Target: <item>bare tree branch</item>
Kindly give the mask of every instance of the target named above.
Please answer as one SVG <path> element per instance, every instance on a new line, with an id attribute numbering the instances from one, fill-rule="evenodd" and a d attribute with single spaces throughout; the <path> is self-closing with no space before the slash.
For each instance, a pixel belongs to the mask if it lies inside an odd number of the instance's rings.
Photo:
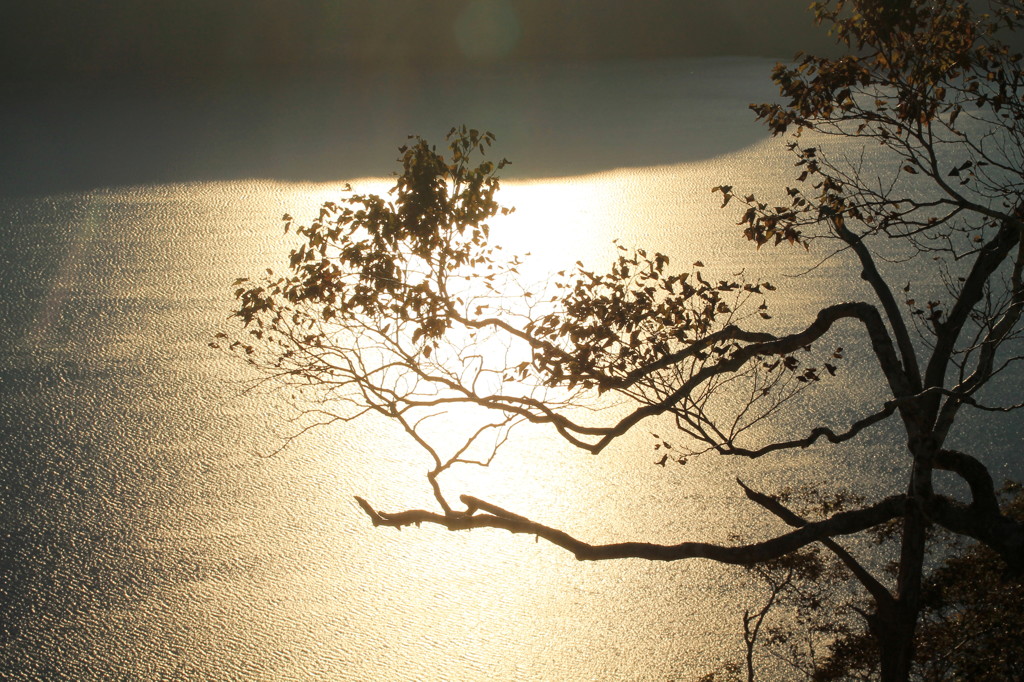
<path id="1" fill-rule="evenodd" d="M 704 558 L 723 563 L 747 565 L 782 556 L 811 543 L 836 536 L 859 532 L 900 516 L 904 511 L 905 497 L 896 496 L 862 509 L 839 513 L 823 521 L 809 523 L 789 533 L 762 542 L 736 546 L 725 546 L 708 543 L 690 542 L 668 545 L 640 542 L 629 542 L 594 545 L 577 539 L 562 531 L 542 524 L 471 496 L 461 496 L 466 512 L 446 515 L 424 510 L 409 510 L 392 513 L 376 511 L 363 497 L 354 498 L 375 525 L 398 528 L 425 523 L 433 523 L 454 531 L 476 528 L 492 528 L 537 536 L 572 553 L 579 561 L 596 561 L 629 558 L 639 558 L 657 561 L 673 561 L 695 558 Z"/>
<path id="2" fill-rule="evenodd" d="M 882 410 L 867 416 L 854 422 L 847 431 L 838 434 L 828 427 L 816 427 L 805 438 L 770 443 L 756 449 L 746 449 L 729 445 L 718 447 L 721 454 L 736 455 L 753 459 L 775 451 L 809 447 L 824 437 L 830 442 L 836 444 L 852 439 L 862 431 L 868 427 L 884 420 L 895 412 L 901 401 L 893 400 L 886 402 Z"/>

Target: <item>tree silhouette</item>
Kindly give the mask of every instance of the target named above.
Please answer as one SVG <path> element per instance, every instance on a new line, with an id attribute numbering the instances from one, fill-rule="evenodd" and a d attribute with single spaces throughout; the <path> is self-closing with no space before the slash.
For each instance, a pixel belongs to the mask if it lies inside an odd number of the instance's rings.
<path id="1" fill-rule="evenodd" d="M 701 678 L 702 682 L 756 679 L 756 669 L 768 661 L 784 667 L 788 677 L 818 682 L 878 679 L 879 669 L 879 643 L 863 626 L 862 614 L 870 603 L 849 589 L 850 576 L 837 559 L 813 545 L 790 555 L 747 567 L 764 594 L 760 604 L 743 612 L 742 620 L 745 648 L 745 661 L 727 663 Z M 938 531 L 930 540 L 937 557 L 943 557 L 924 577 L 917 636 L 913 679 L 929 682 L 948 680 L 1018 680 L 1024 659 L 1017 628 L 1024 608 L 1024 586 L 1021 574 L 1008 574 L 1004 560 L 982 544 L 969 542 L 964 536 Z M 814 490 L 789 495 L 789 503 L 819 509 L 853 502 L 835 497 L 822 500 Z M 999 493 L 1010 497 L 1003 506 L 1004 513 L 1020 521 L 1024 508 L 1020 484 L 1008 483 Z M 874 533 L 877 543 L 888 542 L 891 528 L 882 527 Z"/>
<path id="2" fill-rule="evenodd" d="M 999 37 L 1022 27 L 1020 3 L 1000 0 L 989 15 L 975 15 L 967 4 L 945 0 L 901 2 L 832 0 L 812 5 L 819 22 L 828 25 L 845 50 L 840 57 L 803 56 L 773 72 L 784 101 L 752 107 L 774 134 L 790 133 L 797 176 L 779 207 L 725 185 L 717 187 L 724 204 L 743 204 L 740 225 L 756 247 L 792 245 L 856 263 L 874 299 L 835 302 L 787 328 L 767 311 L 774 286 L 760 280 L 710 281 L 698 261 L 690 272 L 673 270 L 666 255 L 624 248 L 606 273 L 591 272 L 581 263 L 534 291 L 520 283 L 518 260 L 489 245 L 487 221 L 504 210 L 496 201 L 500 163 L 478 160 L 494 138 L 477 130 L 452 129 L 447 157 L 418 137 L 402 150 L 402 170 L 389 197 L 350 194 L 323 206 L 316 221 L 294 228 L 302 240 L 284 276 L 236 282 L 243 333 L 216 340 L 274 378 L 316 391 L 318 423 L 352 419 L 374 411 L 398 423 L 434 462 L 426 476 L 438 508 L 384 512 L 357 498 L 373 525 L 399 527 L 430 522 L 454 530 L 490 527 L 540 537 L 585 561 L 634 557 L 671 562 L 695 557 L 746 565 L 778 559 L 816 542 L 834 554 L 867 593 L 872 607 L 863 614 L 879 649 L 882 680 L 902 680 L 911 674 L 928 527 L 939 526 L 987 545 L 1013 571 L 1024 569 L 1024 526 L 1001 512 L 990 473 L 976 454 L 947 448 L 947 439 L 963 408 L 1011 413 L 1022 405 L 989 405 L 983 389 L 1020 359 L 1024 208 L 1024 108 L 1021 60 Z M 897 420 L 906 434 L 906 492 L 811 519 L 796 514 L 782 500 L 739 483 L 745 496 L 792 527 L 790 532 L 749 544 L 623 542 L 596 545 L 476 497 L 447 498 L 438 478 L 455 465 L 487 466 L 519 423 L 544 424 L 575 447 L 595 454 L 651 417 L 671 417 L 690 449 L 659 442 L 674 460 L 705 452 L 748 458 L 777 456 L 827 440 L 837 448 L 882 421 Z M 887 396 L 841 429 L 806 415 L 800 433 L 767 441 L 762 425 L 791 409 L 794 397 L 830 381 L 844 355 L 830 340 L 852 325 L 867 342 Z M 890 523 L 900 526 L 895 585 L 875 575 L 834 539 Z M 904 271 L 884 277 L 877 258 L 896 247 L 905 266 L 926 267 L 947 290 L 940 300 L 916 301 Z M 880 173 L 847 153 L 828 153 L 831 140 L 880 145 L 888 166 Z M 971 495 L 966 503 L 936 491 L 932 480 L 939 469 L 961 478 Z M 426 423 L 443 412 L 465 433 L 454 445 L 454 428 L 438 441 Z M 629 407 L 607 422 L 585 407 L 610 399 Z"/>

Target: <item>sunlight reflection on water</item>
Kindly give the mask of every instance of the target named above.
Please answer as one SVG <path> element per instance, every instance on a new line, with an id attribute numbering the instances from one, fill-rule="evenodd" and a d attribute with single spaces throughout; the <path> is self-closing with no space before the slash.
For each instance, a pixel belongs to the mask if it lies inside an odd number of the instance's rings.
<path id="1" fill-rule="evenodd" d="M 351 498 L 359 493 L 381 509 L 433 506 L 424 476 L 429 459 L 400 433 L 375 419 L 312 433 L 272 458 L 282 436 L 292 432 L 286 399 L 267 386 L 251 390 L 251 375 L 204 346 L 226 324 L 233 278 L 283 266 L 292 242 L 275 222 L 285 211 L 307 221 L 323 201 L 337 199 L 342 185 L 237 181 L 110 189 L 35 199 L 4 199 L 0 211 L 10 233 L 3 249 L 3 282 L 11 294 L 0 303 L 4 356 L 0 421 L 7 444 L 2 463 L 5 528 L 2 676 L 59 679 L 494 679 L 693 678 L 739 652 L 739 608 L 748 594 L 738 571 L 698 561 L 667 566 L 636 561 L 584 564 L 534 539 L 487 531 L 459 534 L 423 527 L 398 532 L 374 530 Z M 579 260 L 599 269 L 615 254 L 614 242 L 663 250 L 684 271 L 700 258 L 710 273 L 764 275 L 779 285 L 775 316 L 800 327 L 821 301 L 867 296 L 847 264 L 831 260 L 799 280 L 788 277 L 817 262 L 801 250 L 753 250 L 709 188 L 726 180 L 749 191 L 776 188 L 789 163 L 770 141 L 711 160 L 563 178 L 505 182 L 500 199 L 518 210 L 493 224 L 493 237 L 511 252 L 532 252 L 526 277 L 540 279 Z M 669 432 L 672 426 L 653 421 L 596 458 L 573 450 L 544 429 L 523 429 L 491 468 L 453 471 L 444 484 L 453 496 L 469 492 L 589 540 L 724 540 L 733 532 L 754 534 L 771 523 L 741 500 L 734 475 L 772 490 L 804 480 L 844 484 L 875 496 L 898 484 L 891 434 L 884 428 L 858 439 L 844 456 L 825 462 L 818 447 L 778 460 L 736 463 L 700 457 L 686 466 L 656 467 L 649 432 Z M 850 369 L 841 386 L 823 388 L 807 408 L 842 419 L 877 392 L 865 350 L 847 342 Z M 388 179 L 353 180 L 357 192 L 386 192 Z M 782 416 L 766 428 L 788 432 L 801 424 Z"/>
<path id="2" fill-rule="evenodd" d="M 701 563 L 662 567 L 633 561 L 587 566 L 548 546 L 497 532 L 453 534 L 425 527 L 398 533 L 373 530 L 351 500 L 360 493 L 382 509 L 433 505 L 425 481 L 426 457 L 386 425 L 373 421 L 314 433 L 271 459 L 277 435 L 288 434 L 287 409 L 273 391 L 244 392 L 244 372 L 203 348 L 208 336 L 225 324 L 230 279 L 283 261 L 290 244 L 273 221 L 288 210 L 300 221 L 341 190 L 338 184 L 210 183 L 101 191 L 60 199 L 36 219 L 60 225 L 60 261 L 37 287 L 3 389 L 22 409 L 24 423 L 46 421 L 46 432 L 33 439 L 24 425 L 14 447 L 18 466 L 53 468 L 56 489 L 85 484 L 87 492 L 62 491 L 63 507 L 27 488 L 18 502 L 48 512 L 45 520 L 20 521 L 25 553 L 46 541 L 58 559 L 45 573 L 17 576 L 16 633 L 6 646 L 23 671 L 73 678 L 100 669 L 153 678 L 513 678 L 660 677 L 706 671 L 737 635 L 727 605 L 740 599 L 734 571 Z M 542 429 L 522 432 L 491 468 L 451 472 L 446 489 L 475 494 L 594 541 L 716 539 L 748 527 L 730 475 L 703 459 L 685 468 L 656 468 L 646 429 L 596 458 L 576 452 Z M 708 186 L 717 172 L 733 172 L 733 163 L 719 161 L 544 181 L 506 183 L 502 198 L 518 211 L 493 225 L 495 238 L 513 252 L 533 251 L 530 263 L 537 277 L 581 259 L 598 268 L 615 251 L 611 240 L 660 246 L 684 268 L 697 257 L 727 271 L 766 263 L 717 218 Z M 354 181 L 357 191 L 382 192 L 388 180 Z M 56 385 L 40 384 L 36 372 L 64 378 Z M 84 578 L 97 570 L 106 576 L 101 584 Z"/>

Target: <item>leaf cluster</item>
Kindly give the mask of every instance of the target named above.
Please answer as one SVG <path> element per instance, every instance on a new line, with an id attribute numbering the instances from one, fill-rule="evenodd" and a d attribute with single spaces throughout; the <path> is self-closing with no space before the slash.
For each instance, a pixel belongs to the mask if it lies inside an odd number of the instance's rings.
<path id="1" fill-rule="evenodd" d="M 669 270 L 670 257 L 660 253 L 649 254 L 643 249 L 632 251 L 618 244 L 621 253 L 606 273 L 594 273 L 579 263 L 573 272 L 560 272 L 554 286 L 559 295 L 557 309 L 531 322 L 527 332 L 546 343 L 536 352 L 535 363 L 551 386 L 564 383 L 603 390 L 614 386 L 616 377 L 621 379 L 685 348 L 699 346 L 693 355 L 698 361 L 727 357 L 739 345 L 728 339 L 703 345 L 709 334 L 734 321 L 738 311 L 751 301 L 758 303 L 757 316 L 770 320 L 765 294 L 776 289 L 771 283 L 706 279 L 702 272 L 703 263 L 696 261 L 692 272 L 674 272 Z"/>
<path id="2" fill-rule="evenodd" d="M 317 218 L 306 225 L 293 226 L 291 215 L 284 215 L 285 232 L 293 230 L 303 241 L 289 256 L 289 274 L 275 279 L 271 270 L 263 281 L 237 280 L 238 316 L 258 339 L 271 330 L 293 336 L 295 328 L 305 328 L 318 337 L 317 324 L 364 319 L 393 320 L 396 326 L 404 326 L 414 342 L 436 340 L 451 326 L 452 296 L 448 290 L 452 279 L 466 276 L 463 271 L 492 263 L 492 252 L 487 244 L 489 218 L 510 212 L 494 199 L 500 184 L 496 173 L 508 162 L 474 161 L 474 153 L 481 153 L 494 142 L 492 133 L 463 128 L 450 130 L 448 159 L 423 139 L 414 136 L 409 144 L 400 148 L 402 169 L 388 197 L 352 193 L 340 201 L 324 203 Z"/>
<path id="3" fill-rule="evenodd" d="M 944 113 L 954 121 L 968 101 L 1021 120 L 1021 107 L 1016 92 L 1020 85 L 1020 56 L 995 38 L 1003 32 L 1018 31 L 1024 23 L 1024 15 L 1018 3 L 1010 1 L 996 2 L 994 14 L 977 16 L 968 3 L 951 0 L 922 1 L 830 0 L 811 4 L 818 23 L 829 25 L 836 39 L 856 53 L 834 58 L 800 55 L 794 66 L 777 65 L 772 77 L 789 100 L 785 105 L 767 104 L 752 107 L 773 133 L 779 134 L 794 126 L 813 129 L 822 122 L 840 119 L 858 120 L 863 126 L 891 117 L 903 124 L 926 124 Z"/>

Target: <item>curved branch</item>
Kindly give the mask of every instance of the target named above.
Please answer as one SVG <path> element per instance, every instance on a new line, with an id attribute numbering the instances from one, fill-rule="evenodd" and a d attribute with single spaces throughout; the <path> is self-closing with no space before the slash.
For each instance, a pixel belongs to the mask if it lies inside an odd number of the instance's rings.
<path id="1" fill-rule="evenodd" d="M 861 278 L 871 286 L 882 305 L 894 334 L 903 360 L 903 369 L 915 393 L 921 390 L 921 376 L 915 351 L 906 325 L 890 288 L 877 269 L 872 255 L 860 236 L 856 235 L 839 221 L 833 220 L 832 223 L 841 239 L 850 246 L 860 261 L 862 269 Z"/>
<path id="2" fill-rule="evenodd" d="M 752 342 L 712 365 L 704 366 L 661 400 L 638 408 L 615 424 L 607 427 L 584 427 L 571 422 L 559 414 L 549 411 L 544 416 L 526 417 L 532 421 L 541 422 L 549 421 L 559 427 L 560 433 L 575 445 L 595 454 L 601 451 L 614 440 L 648 417 L 663 414 L 691 394 L 696 388 L 714 377 L 736 372 L 747 362 L 760 356 L 782 355 L 796 351 L 818 340 L 828 332 L 834 323 L 842 319 L 857 319 L 865 325 L 876 357 L 891 389 L 897 398 L 896 405 L 901 406 L 898 399 L 914 394 L 879 313 L 872 305 L 862 302 L 834 304 L 819 311 L 815 320 L 805 330 L 780 337 L 767 334 L 747 332 L 735 326 L 726 327 L 715 334 L 715 341 L 734 340 L 747 340 Z M 695 352 L 688 348 L 658 361 L 659 368 L 684 360 Z M 568 430 L 581 435 L 598 435 L 598 440 L 589 444 L 569 435 Z M 637 370 L 634 381 L 639 379 L 643 370 Z M 823 431 L 809 442 L 828 434 Z M 492 407 L 500 407 L 499 403 L 490 403 Z M 833 434 L 839 441 L 847 439 Z M 890 413 L 877 416 L 883 418 Z"/>
<path id="3" fill-rule="evenodd" d="M 821 437 L 825 437 L 830 443 L 837 444 L 852 439 L 864 429 L 889 417 L 895 412 L 901 401 L 893 400 L 885 403 L 883 409 L 853 423 L 847 431 L 837 434 L 831 429 L 827 427 L 817 427 L 805 438 L 770 444 L 755 450 L 734 447 L 718 448 L 722 454 L 736 455 L 753 459 L 778 450 L 784 450 L 796 448 L 806 448 L 818 441 Z"/>
<path id="4" fill-rule="evenodd" d="M 565 532 L 536 522 L 474 497 L 462 496 L 462 502 L 468 506 L 465 512 L 446 515 L 424 510 L 411 510 L 393 513 L 378 512 L 364 498 L 354 498 L 375 526 L 387 526 L 397 528 L 425 523 L 433 523 L 454 531 L 478 528 L 493 528 L 519 533 L 534 535 L 568 551 L 581 561 L 593 561 L 630 558 L 638 558 L 656 561 L 674 561 L 693 558 L 704 558 L 722 563 L 748 565 L 780 557 L 811 543 L 835 536 L 857 533 L 902 515 L 906 504 L 905 496 L 893 496 L 870 507 L 848 512 L 842 512 L 822 521 L 809 523 L 793 531 L 766 541 L 746 545 L 726 546 L 697 542 L 686 542 L 673 545 L 666 545 L 642 542 L 629 542 L 594 545 L 577 539 Z"/>
<path id="5" fill-rule="evenodd" d="M 425 379 L 453 390 L 463 396 L 456 401 L 466 400 L 486 408 L 500 410 L 517 415 L 533 423 L 548 423 L 554 425 L 560 435 L 575 446 L 594 454 L 598 453 L 645 418 L 666 413 L 706 382 L 721 375 L 736 372 L 746 363 L 760 356 L 783 355 L 794 352 L 818 340 L 828 332 L 834 323 L 842 319 L 856 319 L 865 324 L 873 350 L 890 387 L 897 399 L 913 394 L 882 318 L 874 306 L 864 302 L 850 302 L 829 306 L 819 311 L 815 320 L 804 330 L 780 337 L 762 333 L 748 332 L 732 325 L 716 332 L 715 341 L 744 340 L 752 342 L 713 364 L 704 366 L 662 399 L 639 407 L 612 425 L 595 427 L 576 423 L 543 402 L 529 397 L 501 395 L 479 396 L 452 379 L 425 373 L 418 365 L 410 360 L 408 367 Z M 489 318 L 470 325 L 475 327 L 494 326 L 523 339 L 533 338 L 500 320 Z M 656 362 L 660 368 L 683 361 L 698 351 L 688 349 Z M 585 435 L 595 437 L 593 441 L 584 440 Z"/>
<path id="6" fill-rule="evenodd" d="M 944 496 L 932 495 L 925 503 L 925 511 L 930 519 L 947 530 L 973 538 L 998 553 L 1012 571 L 1019 574 L 1024 572 L 1024 524 L 998 512 L 994 513 L 971 505 L 965 505 Z"/>
<path id="7" fill-rule="evenodd" d="M 748 361 L 759 356 L 788 354 L 809 345 L 824 336 L 838 320 L 851 318 L 861 321 L 867 329 L 872 348 L 894 396 L 898 399 L 914 394 L 904 372 L 886 328 L 876 308 L 865 302 L 851 302 L 832 305 L 819 311 L 815 320 L 803 331 L 748 345 L 736 350 L 728 357 L 714 364 L 703 367 L 660 402 L 639 408 L 615 425 L 608 428 L 606 434 L 593 446 L 592 451 L 596 452 L 602 449 L 616 437 L 626 432 L 634 425 L 647 417 L 663 414 L 707 380 L 720 375 L 735 372 Z"/>
<path id="8" fill-rule="evenodd" d="M 752 332 L 744 330 L 735 325 L 729 325 L 718 331 L 710 334 L 678 351 L 668 354 L 653 362 L 630 372 L 622 378 L 609 378 L 602 388 L 623 389 L 631 387 L 644 378 L 660 370 L 668 368 L 689 358 L 694 357 L 717 344 L 727 341 L 741 341 L 751 343 L 764 343 L 777 340 L 774 335 L 762 332 Z"/>
<path id="9" fill-rule="evenodd" d="M 940 450 L 933 456 L 933 464 L 935 468 L 956 473 L 968 484 L 972 497 L 971 507 L 986 514 L 997 515 L 1001 514 L 993 480 L 987 468 L 978 460 L 972 456 L 962 452 L 953 450 Z"/>

